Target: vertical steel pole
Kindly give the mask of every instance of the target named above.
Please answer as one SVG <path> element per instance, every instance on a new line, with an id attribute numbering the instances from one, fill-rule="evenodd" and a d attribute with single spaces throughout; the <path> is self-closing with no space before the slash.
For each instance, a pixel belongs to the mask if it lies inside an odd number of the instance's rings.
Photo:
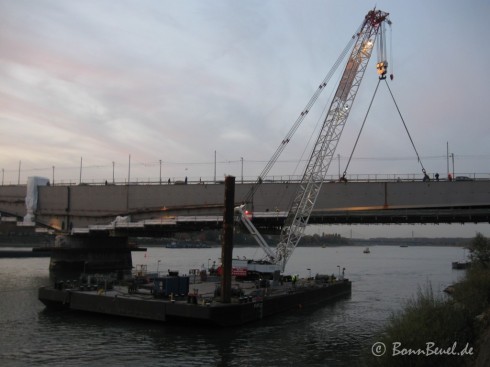
<path id="1" fill-rule="evenodd" d="M 221 257 L 222 259 L 222 267 L 221 292 L 221 302 L 226 303 L 231 303 L 231 288 L 232 266 L 233 240 L 234 214 L 235 179 L 232 175 L 225 178 L 225 207 L 223 219 L 222 253 Z"/>

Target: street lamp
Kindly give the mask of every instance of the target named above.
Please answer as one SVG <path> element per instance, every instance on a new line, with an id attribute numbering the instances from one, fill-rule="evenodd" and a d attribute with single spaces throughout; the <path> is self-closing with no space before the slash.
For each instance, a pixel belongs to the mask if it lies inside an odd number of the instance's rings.
<path id="1" fill-rule="evenodd" d="M 243 176 L 243 157 L 241 157 L 241 183 L 243 184 L 244 181 Z"/>
<path id="2" fill-rule="evenodd" d="M 452 170 L 453 178 L 455 178 L 454 174 L 455 176 L 454 161 L 454 153 L 451 153 L 452 161 Z"/>
<path id="3" fill-rule="evenodd" d="M 340 158 L 340 154 L 336 155 L 338 156 L 338 175 L 340 179 L 341 176 L 341 171 Z"/>
<path id="4" fill-rule="evenodd" d="M 341 266 L 337 265 L 338 269 L 339 277 L 340 280 L 340 267 Z"/>

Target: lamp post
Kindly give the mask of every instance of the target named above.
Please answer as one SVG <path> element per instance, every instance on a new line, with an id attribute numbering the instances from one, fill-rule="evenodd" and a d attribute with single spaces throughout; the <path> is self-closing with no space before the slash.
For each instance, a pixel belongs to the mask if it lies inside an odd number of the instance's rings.
<path id="1" fill-rule="evenodd" d="M 161 186 L 162 183 L 161 170 L 162 160 L 159 160 L 159 168 L 160 166 L 159 171 L 159 182 Z"/>
<path id="2" fill-rule="evenodd" d="M 83 157 L 81 157 L 80 162 L 79 178 L 79 184 L 81 184 L 82 180 L 82 173 L 83 161 Z"/>
<path id="3" fill-rule="evenodd" d="M 243 157 L 241 157 L 241 183 L 243 184 L 244 181 L 243 176 Z"/>
<path id="4" fill-rule="evenodd" d="M 340 267 L 341 266 L 337 265 L 338 269 L 339 277 L 340 280 Z"/>
<path id="5" fill-rule="evenodd" d="M 340 154 L 336 155 L 338 156 L 338 175 L 340 179 L 341 176 L 341 171 L 340 158 Z"/>
<path id="6" fill-rule="evenodd" d="M 454 163 L 454 153 L 451 153 L 452 161 L 452 169 L 453 179 L 455 178 L 455 174 Z"/>

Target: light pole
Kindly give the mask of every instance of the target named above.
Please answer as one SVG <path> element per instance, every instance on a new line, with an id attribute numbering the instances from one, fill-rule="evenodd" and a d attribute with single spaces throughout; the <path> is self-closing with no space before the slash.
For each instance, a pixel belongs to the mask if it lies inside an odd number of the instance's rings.
<path id="1" fill-rule="evenodd" d="M 339 180 L 341 176 L 341 171 L 340 158 L 340 154 L 338 154 L 338 170 Z"/>
<path id="2" fill-rule="evenodd" d="M 162 180 L 161 171 L 162 160 L 159 160 L 159 181 L 160 185 L 162 184 Z"/>
<path id="3" fill-rule="evenodd" d="M 52 166 L 52 183 L 53 187 L 55 183 L 54 175 L 55 177 L 55 166 Z"/>
<path id="4" fill-rule="evenodd" d="M 214 183 L 216 183 L 216 149 L 214 152 Z"/>
<path id="5" fill-rule="evenodd" d="M 452 167 L 453 179 L 455 178 L 455 174 L 454 163 L 454 153 L 451 153 L 452 161 Z"/>
<path id="6" fill-rule="evenodd" d="M 241 157 L 241 181 L 242 185 L 244 181 L 243 178 L 243 157 Z"/>
<path id="7" fill-rule="evenodd" d="M 80 165 L 79 180 L 79 184 L 81 184 L 82 180 L 82 158 L 84 157 L 81 157 L 80 161 Z"/>
<path id="8" fill-rule="evenodd" d="M 130 185 L 130 181 L 131 167 L 131 155 L 129 155 L 128 166 L 128 186 Z"/>
<path id="9" fill-rule="evenodd" d="M 112 180 L 114 185 L 115 183 L 115 163 L 113 160 L 112 165 Z"/>
<path id="10" fill-rule="evenodd" d="M 447 141 L 446 149 L 447 147 L 447 152 L 446 156 L 447 160 L 447 175 L 448 173 L 447 177 L 449 177 L 449 172 L 450 174 L 449 167 L 449 146 Z"/>
<path id="11" fill-rule="evenodd" d="M 337 265 L 338 269 L 339 277 L 340 280 L 340 267 L 341 266 Z"/>

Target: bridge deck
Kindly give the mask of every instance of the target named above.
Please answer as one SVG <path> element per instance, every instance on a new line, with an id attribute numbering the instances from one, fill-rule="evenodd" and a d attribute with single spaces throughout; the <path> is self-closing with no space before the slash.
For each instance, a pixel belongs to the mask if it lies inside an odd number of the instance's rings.
<path id="1" fill-rule="evenodd" d="M 221 227 L 223 211 L 224 185 L 218 184 L 166 185 L 107 185 L 53 186 L 39 187 L 37 208 L 35 212 L 37 224 L 59 230 L 92 233 L 114 232 L 155 234 L 159 233 Z M 324 183 L 310 219 L 311 224 L 346 223 L 443 223 L 490 222 L 490 180 L 471 181 L 441 182 L 368 182 Z M 281 228 L 291 200 L 297 189 L 298 183 L 278 183 L 264 183 L 247 206 L 254 214 L 254 222 L 258 227 Z M 0 210 L 2 222 L 12 221 L 11 216 L 21 219 L 26 213 L 25 200 L 26 186 L 0 186 Z M 236 184 L 235 197 L 238 204 L 250 189 L 251 184 Z"/>

